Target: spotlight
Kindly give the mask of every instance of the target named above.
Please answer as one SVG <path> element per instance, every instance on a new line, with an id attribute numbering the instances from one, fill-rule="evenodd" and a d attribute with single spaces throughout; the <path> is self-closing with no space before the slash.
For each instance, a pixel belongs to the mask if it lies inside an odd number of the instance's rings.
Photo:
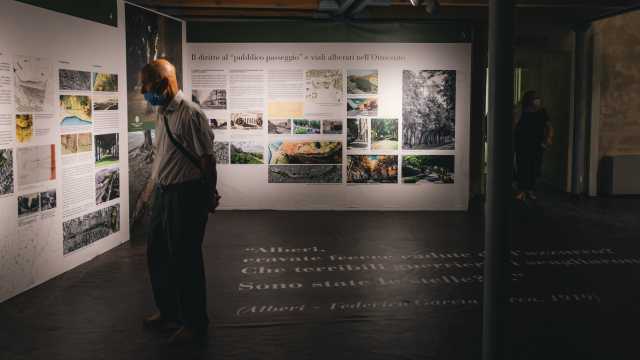
<path id="1" fill-rule="evenodd" d="M 421 2 L 421 0 L 410 0 L 411 4 L 414 6 L 419 6 Z"/>

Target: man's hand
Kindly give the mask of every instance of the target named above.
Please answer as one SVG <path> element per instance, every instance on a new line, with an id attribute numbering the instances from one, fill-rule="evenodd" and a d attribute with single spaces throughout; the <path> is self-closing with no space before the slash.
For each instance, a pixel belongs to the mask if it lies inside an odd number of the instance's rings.
<path id="1" fill-rule="evenodd" d="M 219 202 L 221 198 L 216 188 L 217 184 L 217 174 L 215 158 L 211 155 L 206 155 L 201 158 L 201 169 L 203 169 L 204 173 L 205 182 L 207 186 L 208 209 L 210 213 L 214 213 L 216 208 L 219 206 Z"/>
<path id="2" fill-rule="evenodd" d="M 138 199 L 133 213 L 131 226 L 135 225 L 143 215 L 148 204 L 150 200 L 152 194 L 155 187 L 155 182 L 150 179 L 146 185 L 142 193 Z"/>

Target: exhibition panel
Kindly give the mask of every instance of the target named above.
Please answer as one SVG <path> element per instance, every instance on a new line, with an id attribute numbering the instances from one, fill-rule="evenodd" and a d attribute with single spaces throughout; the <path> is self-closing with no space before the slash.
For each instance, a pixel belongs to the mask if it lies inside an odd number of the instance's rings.
<path id="1" fill-rule="evenodd" d="M 216 139 L 220 191 L 223 195 L 222 209 L 286 209 L 467 210 L 469 173 L 468 168 L 470 96 L 471 45 L 467 43 L 190 43 L 188 48 L 191 84 L 192 98 L 207 114 Z"/>
<path id="2" fill-rule="evenodd" d="M 87 261 L 129 239 L 130 209 L 135 205 L 148 178 L 154 157 L 155 109 L 147 104 L 140 93 L 139 68 L 154 59 L 166 58 L 176 65 L 178 78 L 187 95 L 203 109 L 216 136 L 214 144 L 219 174 L 218 187 L 223 197 L 220 209 L 334 210 L 349 209 L 392 210 L 466 210 L 468 201 L 471 47 L 469 29 L 406 38 L 414 42 L 376 42 L 371 39 L 391 39 L 365 26 L 349 26 L 352 41 L 259 43 L 250 41 L 229 43 L 186 43 L 185 22 L 118 0 L 114 22 L 98 20 L 80 8 L 76 13 L 60 8 L 39 7 L 11 0 L 0 4 L 0 238 L 0 302 Z"/>
<path id="3" fill-rule="evenodd" d="M 128 198 L 127 145 L 122 136 L 126 131 L 126 120 L 124 28 L 102 24 L 12 1 L 3 1 L 0 5 L 0 172 L 2 180 L 0 186 L 0 301 L 43 282 L 88 260 L 129 239 Z M 117 14 L 123 15 L 121 2 Z"/>

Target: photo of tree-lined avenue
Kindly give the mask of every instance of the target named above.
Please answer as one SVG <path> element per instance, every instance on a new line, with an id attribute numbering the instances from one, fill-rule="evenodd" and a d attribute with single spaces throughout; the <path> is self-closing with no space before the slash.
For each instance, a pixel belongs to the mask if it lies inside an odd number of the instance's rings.
<path id="1" fill-rule="evenodd" d="M 418 72 L 403 70 L 403 100 L 402 104 L 403 126 L 403 149 L 455 149 L 455 94 L 456 72 L 452 70 L 424 70 Z"/>
<path id="2" fill-rule="evenodd" d="M 441 184 L 445 184 L 454 183 L 454 155 L 410 155 L 402 157 L 402 183 L 418 183 L 425 182 Z"/>
<path id="3" fill-rule="evenodd" d="M 372 150 L 398 150 L 398 119 L 383 119 L 375 118 L 371 120 L 371 146 Z"/>
<path id="4" fill-rule="evenodd" d="M 398 156 L 394 155 L 349 155 L 347 167 L 347 183 L 398 183 Z"/>

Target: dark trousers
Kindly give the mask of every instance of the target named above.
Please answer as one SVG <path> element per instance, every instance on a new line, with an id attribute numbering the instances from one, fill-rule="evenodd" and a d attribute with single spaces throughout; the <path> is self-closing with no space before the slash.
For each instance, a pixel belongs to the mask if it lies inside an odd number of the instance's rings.
<path id="1" fill-rule="evenodd" d="M 182 321 L 184 325 L 199 330 L 205 330 L 209 322 L 206 309 L 206 287 L 202 248 L 202 242 L 208 217 L 206 198 L 203 194 L 206 188 L 198 181 L 191 181 L 182 184 L 156 188 L 152 207 L 150 232 L 147 244 L 148 267 L 156 306 L 165 319 Z"/>
<path id="2" fill-rule="evenodd" d="M 536 181 L 541 173 L 542 160 L 544 152 L 541 148 L 539 149 L 532 145 L 533 146 L 516 148 L 516 178 L 519 190 L 524 191 L 528 191 L 535 190 Z"/>

